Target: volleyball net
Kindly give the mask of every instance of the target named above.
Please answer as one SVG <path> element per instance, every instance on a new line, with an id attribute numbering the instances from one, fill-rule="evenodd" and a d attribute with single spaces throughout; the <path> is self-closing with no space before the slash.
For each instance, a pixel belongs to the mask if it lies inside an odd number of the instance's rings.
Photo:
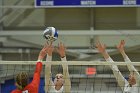
<path id="1" fill-rule="evenodd" d="M 71 88 L 70 92 L 73 93 L 122 93 L 122 89 L 121 88 L 118 84 L 118 82 L 116 79 L 110 66 L 115 65 L 116 65 L 126 80 L 127 80 L 130 73 L 127 66 L 134 66 L 137 70 L 138 73 L 140 73 L 140 62 L 133 62 L 129 63 L 125 62 L 111 62 L 113 63 L 107 62 L 87 61 L 69 61 L 65 62 L 59 61 L 54 61 L 50 62 L 43 62 L 43 68 L 41 74 L 41 80 L 40 84 L 39 93 L 52 93 L 47 91 L 46 87 L 50 87 L 50 85 L 48 83 L 48 79 L 52 79 L 52 82 L 54 79 L 56 74 L 58 73 L 62 73 L 64 76 L 65 82 L 64 87 Z M 33 76 L 36 65 L 36 62 L 34 61 L 0 61 L 0 84 L 1 82 L 0 89 L 0 93 L 10 93 L 13 89 L 17 88 L 14 85 L 14 79 L 17 73 L 23 71 L 28 73 L 30 77 L 30 81 L 32 80 L 32 76 Z M 65 93 L 69 93 L 69 89 L 68 91 L 67 89 Z M 70 80 L 71 85 L 68 83 Z"/>

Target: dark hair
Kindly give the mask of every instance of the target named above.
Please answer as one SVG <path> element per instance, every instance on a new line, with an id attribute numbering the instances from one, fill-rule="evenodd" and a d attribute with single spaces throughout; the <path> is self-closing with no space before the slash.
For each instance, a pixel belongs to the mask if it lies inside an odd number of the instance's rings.
<path id="1" fill-rule="evenodd" d="M 129 76 L 125 76 L 124 78 L 128 81 L 129 80 Z"/>
<path id="2" fill-rule="evenodd" d="M 21 72 L 17 74 L 15 79 L 17 87 L 17 88 L 21 90 L 25 88 L 24 87 L 28 84 L 28 76 L 27 72 Z"/>

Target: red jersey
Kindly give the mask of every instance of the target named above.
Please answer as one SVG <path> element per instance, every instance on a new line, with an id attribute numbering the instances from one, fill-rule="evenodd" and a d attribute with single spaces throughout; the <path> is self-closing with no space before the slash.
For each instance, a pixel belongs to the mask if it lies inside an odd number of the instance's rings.
<path id="1" fill-rule="evenodd" d="M 40 82 L 40 75 L 42 68 L 42 62 L 37 62 L 36 67 L 33 78 L 32 82 L 26 86 L 23 90 L 20 90 L 16 89 L 11 92 L 12 93 L 38 93 L 38 90 Z"/>

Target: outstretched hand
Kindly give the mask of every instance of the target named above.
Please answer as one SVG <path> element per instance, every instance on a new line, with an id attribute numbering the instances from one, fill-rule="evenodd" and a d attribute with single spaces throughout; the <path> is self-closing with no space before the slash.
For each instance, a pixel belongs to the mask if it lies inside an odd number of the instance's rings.
<path id="1" fill-rule="evenodd" d="M 96 44 L 97 49 L 100 53 L 104 53 L 106 50 L 106 45 L 101 43 L 99 40 Z"/>
<path id="2" fill-rule="evenodd" d="M 117 48 L 120 52 L 124 51 L 125 41 L 124 40 L 120 40 L 122 41 L 116 46 Z"/>
<path id="3" fill-rule="evenodd" d="M 49 45 L 49 43 L 47 41 L 44 46 L 40 52 L 38 58 L 38 60 L 43 60 L 43 59 L 47 53 L 50 54 L 51 54 L 53 50 L 52 43 Z"/>
<path id="4" fill-rule="evenodd" d="M 50 56 L 52 56 L 52 53 L 54 49 L 54 47 L 51 42 L 50 45 L 49 44 L 47 51 L 48 49 L 47 54 Z"/>
<path id="5" fill-rule="evenodd" d="M 61 41 L 58 45 L 58 48 L 56 49 L 59 54 L 61 57 L 62 58 L 66 56 L 65 53 L 66 48 L 65 47 L 63 43 Z"/>

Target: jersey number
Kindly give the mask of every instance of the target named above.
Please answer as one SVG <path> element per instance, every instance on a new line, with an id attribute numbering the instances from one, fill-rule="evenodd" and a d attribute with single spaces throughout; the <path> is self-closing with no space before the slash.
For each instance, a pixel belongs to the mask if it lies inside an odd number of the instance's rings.
<path id="1" fill-rule="evenodd" d="M 24 90 L 26 91 L 22 91 L 22 93 L 29 93 L 28 90 Z"/>

